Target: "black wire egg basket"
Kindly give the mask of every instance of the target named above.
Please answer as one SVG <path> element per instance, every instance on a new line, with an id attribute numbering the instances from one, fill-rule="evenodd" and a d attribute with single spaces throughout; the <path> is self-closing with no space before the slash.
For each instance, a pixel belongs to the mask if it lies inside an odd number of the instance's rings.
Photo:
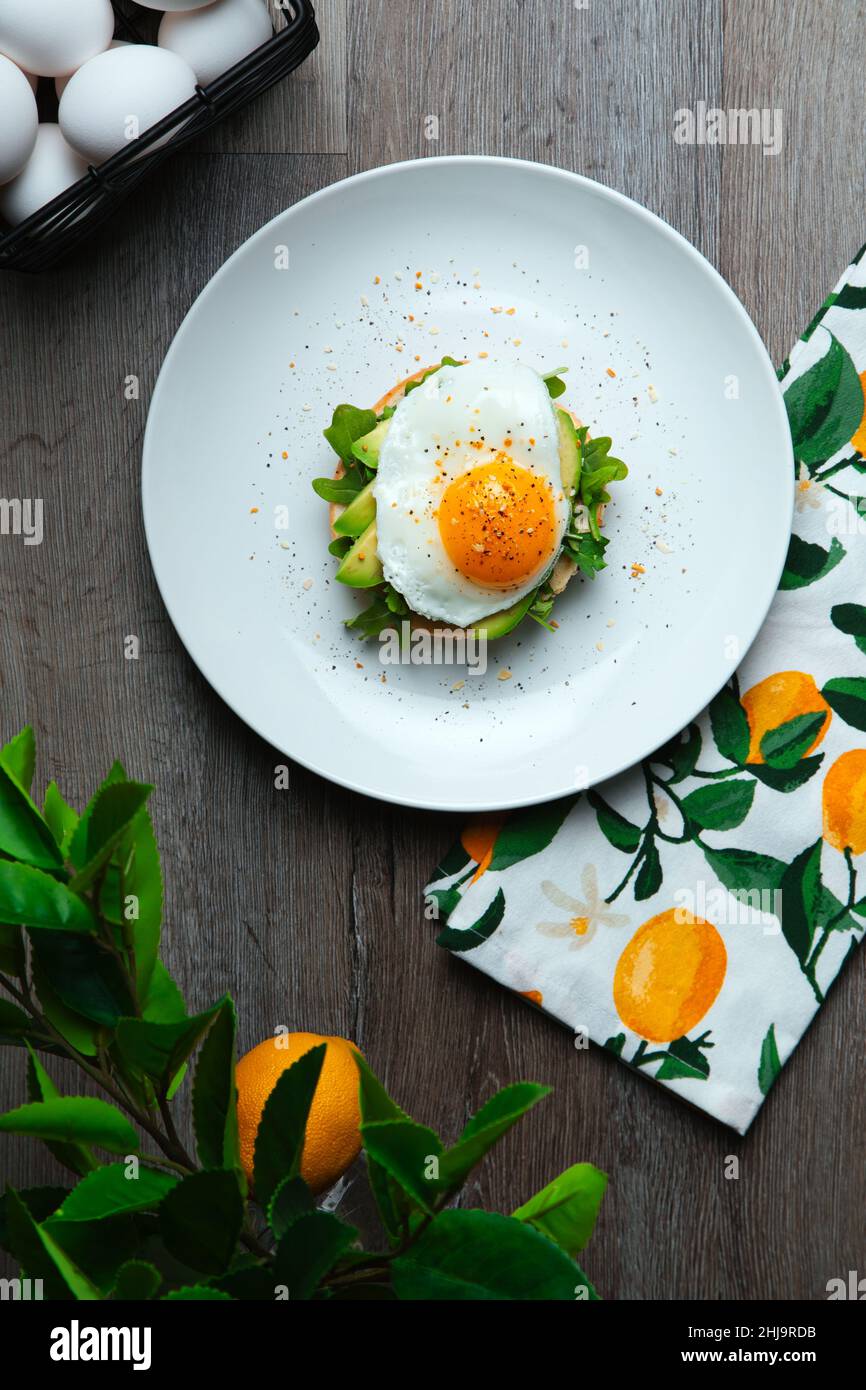
<path id="1" fill-rule="evenodd" d="M 88 238 L 107 219 L 138 183 L 171 155 L 244 106 L 300 65 L 320 42 L 311 0 L 266 0 L 276 29 L 272 38 L 206 86 L 197 86 L 195 95 L 100 166 L 90 166 L 87 175 L 12 230 L 4 232 L 0 222 L 0 268 L 35 273 L 53 266 Z M 115 37 L 134 42 L 153 41 L 143 28 L 148 16 L 141 10 L 135 20 L 121 1 L 113 5 L 117 18 Z"/>

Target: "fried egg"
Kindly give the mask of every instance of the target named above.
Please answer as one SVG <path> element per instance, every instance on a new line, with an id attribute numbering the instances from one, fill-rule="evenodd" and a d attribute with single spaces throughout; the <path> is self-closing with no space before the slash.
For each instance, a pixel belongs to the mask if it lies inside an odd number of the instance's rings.
<path id="1" fill-rule="evenodd" d="M 399 401 L 383 443 L 375 483 L 378 551 L 385 577 L 418 615 L 457 626 L 469 626 L 525 597 L 541 582 L 561 550 L 570 508 L 561 481 L 556 414 L 543 378 L 526 365 L 479 362 L 456 367 L 443 366 Z"/>

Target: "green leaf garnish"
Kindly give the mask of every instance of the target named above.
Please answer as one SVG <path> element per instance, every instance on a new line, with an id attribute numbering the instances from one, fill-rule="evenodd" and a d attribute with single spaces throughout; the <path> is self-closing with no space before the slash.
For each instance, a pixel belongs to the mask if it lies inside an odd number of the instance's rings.
<path id="1" fill-rule="evenodd" d="M 334 411 L 331 425 L 323 431 L 325 437 L 340 459 L 347 462 L 352 460 L 352 444 L 358 439 L 369 433 L 377 423 L 376 415 L 372 410 L 360 408 L 344 403 L 337 406 Z"/>

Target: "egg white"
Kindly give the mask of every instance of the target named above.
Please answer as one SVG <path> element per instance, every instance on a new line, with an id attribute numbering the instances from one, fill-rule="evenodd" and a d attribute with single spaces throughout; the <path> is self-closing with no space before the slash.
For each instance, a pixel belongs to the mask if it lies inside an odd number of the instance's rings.
<path id="1" fill-rule="evenodd" d="M 386 579 L 401 593 L 412 610 L 425 617 L 457 626 L 468 626 L 518 601 L 540 584 L 544 570 L 519 585 L 493 589 L 476 584 L 456 568 L 443 546 L 435 513 L 446 486 L 458 476 L 493 460 L 506 438 L 512 441 L 507 451 L 515 463 L 547 479 L 553 495 L 556 545 L 550 560 L 559 552 L 567 525 L 569 506 L 561 485 L 556 416 L 547 387 L 540 375 L 526 365 L 477 362 L 457 367 L 441 367 L 399 402 L 382 446 L 373 489 L 377 507 L 377 547 Z M 435 463 L 447 446 L 446 479 L 437 484 Z M 483 449 L 470 448 L 470 441 L 484 439 Z"/>

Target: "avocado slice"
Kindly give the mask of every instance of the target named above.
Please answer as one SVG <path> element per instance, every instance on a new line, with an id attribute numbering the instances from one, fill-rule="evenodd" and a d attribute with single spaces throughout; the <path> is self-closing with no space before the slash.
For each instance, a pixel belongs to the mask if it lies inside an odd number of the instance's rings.
<path id="1" fill-rule="evenodd" d="M 334 530 L 338 535 L 354 537 L 362 534 L 376 517 L 376 505 L 372 480 L 346 507 L 333 524 Z"/>
<path id="2" fill-rule="evenodd" d="M 371 468 L 377 467 L 381 448 L 390 424 L 390 418 L 378 422 L 372 431 L 358 439 L 352 445 L 352 453 L 361 462 Z"/>
<path id="3" fill-rule="evenodd" d="M 580 466 L 580 450 L 575 426 L 568 412 L 558 408 L 556 412 L 559 437 L 559 453 L 562 484 L 569 498 L 576 490 L 579 482 Z"/>
<path id="4" fill-rule="evenodd" d="M 487 617 L 467 630 L 489 641 L 503 636 L 514 629 L 524 617 L 535 600 L 536 590 L 532 592 L 507 609 L 501 610 Z"/>
<path id="5" fill-rule="evenodd" d="M 384 578 L 383 568 L 377 552 L 377 536 L 376 521 L 374 520 L 356 540 L 352 547 L 344 557 L 336 575 L 338 581 L 356 588 L 369 588 L 381 583 Z"/>

